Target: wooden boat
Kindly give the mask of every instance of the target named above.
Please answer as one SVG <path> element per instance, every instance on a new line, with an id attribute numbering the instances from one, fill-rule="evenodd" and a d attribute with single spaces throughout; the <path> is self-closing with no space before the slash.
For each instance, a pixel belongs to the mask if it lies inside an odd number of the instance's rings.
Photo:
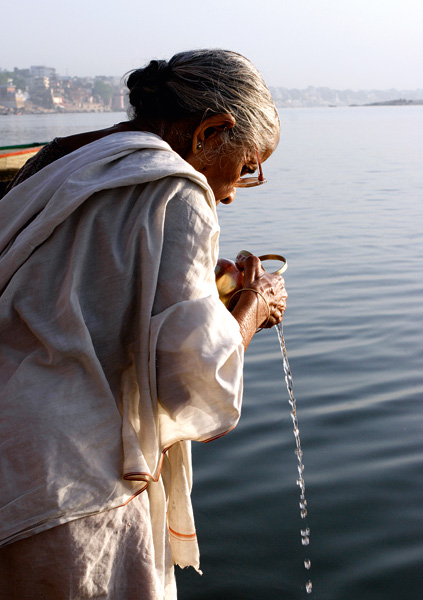
<path id="1" fill-rule="evenodd" d="M 9 170 L 19 170 L 28 159 L 39 151 L 46 143 L 32 143 L 34 144 L 19 145 L 0 147 L 0 173 Z"/>
<path id="2" fill-rule="evenodd" d="M 11 181 L 15 175 L 28 159 L 37 153 L 46 143 L 32 143 L 34 144 L 17 145 L 0 147 L 0 198 L 9 181 Z"/>

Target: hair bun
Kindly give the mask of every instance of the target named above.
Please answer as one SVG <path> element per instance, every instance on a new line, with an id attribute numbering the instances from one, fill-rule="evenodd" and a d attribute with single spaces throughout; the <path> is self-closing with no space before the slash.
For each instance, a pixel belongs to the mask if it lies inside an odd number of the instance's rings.
<path id="1" fill-rule="evenodd" d="M 165 60 L 153 60 L 144 68 L 133 71 L 128 78 L 127 83 L 128 87 L 131 93 L 136 89 L 148 94 L 157 93 L 168 80 L 171 70 L 169 63 Z"/>

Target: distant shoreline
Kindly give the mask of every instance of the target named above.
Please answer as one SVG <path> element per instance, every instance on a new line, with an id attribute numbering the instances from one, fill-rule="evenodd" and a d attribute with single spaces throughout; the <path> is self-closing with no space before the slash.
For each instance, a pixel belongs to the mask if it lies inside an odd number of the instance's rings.
<path id="1" fill-rule="evenodd" d="M 355 107 L 364 106 L 368 107 L 377 106 L 402 106 L 419 105 L 423 105 L 423 100 L 416 100 L 398 99 L 396 100 L 392 100 L 380 102 L 376 102 L 364 104 L 358 105 L 360 104 L 352 104 L 349 106 Z"/>
<path id="2" fill-rule="evenodd" d="M 276 103 L 277 108 L 281 109 L 298 108 L 334 108 L 357 107 L 370 107 L 393 106 L 419 106 L 423 105 L 423 99 L 408 99 L 400 98 L 398 99 L 365 103 L 335 104 L 329 103 L 325 105 L 307 104 L 308 103 L 293 105 L 291 106 L 284 103 Z M 60 114 L 64 115 L 69 114 L 94 114 L 113 113 L 118 112 L 126 114 L 125 110 L 118 111 L 106 108 L 103 110 L 93 110 L 81 108 L 70 109 L 45 109 L 37 107 L 23 108 L 16 111 L 9 109 L 3 109 L 0 105 L 0 117 L 4 116 L 37 115 Z"/>
<path id="3" fill-rule="evenodd" d="M 421 105 L 423 102 L 423 88 L 412 90 L 400 90 L 396 89 L 382 90 L 359 90 L 355 91 L 350 89 L 340 90 L 323 87 L 318 87 L 310 86 L 305 89 L 293 89 L 277 87 L 269 88 L 278 107 L 328 107 L 359 106 L 386 106 Z"/>
<path id="4" fill-rule="evenodd" d="M 5 116 L 36 115 L 63 114 L 61 115 L 72 114 L 96 114 L 111 113 L 120 112 L 126 114 L 126 110 L 114 110 L 110 109 L 98 110 L 93 110 L 80 108 L 70 109 L 45 109 L 36 107 L 27 109 L 23 108 L 17 110 L 7 109 L 3 109 L 0 105 L 0 116 Z"/>

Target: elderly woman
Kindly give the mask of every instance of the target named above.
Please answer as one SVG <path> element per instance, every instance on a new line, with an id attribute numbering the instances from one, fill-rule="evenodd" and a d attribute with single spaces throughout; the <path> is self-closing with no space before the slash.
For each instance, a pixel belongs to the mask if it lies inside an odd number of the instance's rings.
<path id="1" fill-rule="evenodd" d="M 255 256 L 243 261 L 244 290 L 231 314 L 219 300 L 214 278 L 219 230 L 215 204 L 233 202 L 237 187 L 261 184 L 262 176 L 248 178 L 271 154 L 279 139 L 279 120 L 272 98 L 259 73 L 247 59 L 230 51 L 204 50 L 179 53 L 169 61 L 152 61 L 146 68 L 133 71 L 127 79 L 133 118 L 112 128 L 54 140 L 25 166 L 0 204 L 0 276 L 1 494 L 0 598 L 9 600 L 91 598 L 166 600 L 177 598 L 173 565 L 200 567 L 191 501 L 191 440 L 208 442 L 234 429 L 240 416 L 243 354 L 257 328 L 281 322 L 287 298 L 282 277 L 265 273 Z"/>

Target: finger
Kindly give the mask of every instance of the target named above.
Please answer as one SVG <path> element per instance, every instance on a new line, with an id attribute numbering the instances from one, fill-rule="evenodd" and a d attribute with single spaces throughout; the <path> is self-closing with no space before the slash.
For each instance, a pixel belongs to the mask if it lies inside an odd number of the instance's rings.
<path id="1" fill-rule="evenodd" d="M 238 268 L 243 271 L 245 268 L 245 264 L 248 257 L 247 255 L 241 253 L 239 254 L 238 254 L 235 260 L 235 263 Z"/>
<path id="2" fill-rule="evenodd" d="M 237 256 L 236 255 L 235 263 L 237 267 L 241 270 L 244 270 L 244 264 L 247 258 L 248 257 L 253 255 L 250 252 L 246 251 L 242 250 L 244 251 L 239 252 Z"/>
<path id="3" fill-rule="evenodd" d="M 252 255 L 245 258 L 241 263 L 243 267 L 244 275 L 244 287 L 251 285 L 253 281 L 261 275 L 262 271 L 261 263 L 258 258 Z"/>
<path id="4" fill-rule="evenodd" d="M 284 314 L 284 310 L 282 310 L 277 313 L 274 313 L 267 323 L 265 327 L 266 328 L 272 328 L 273 326 L 282 322 Z"/>

